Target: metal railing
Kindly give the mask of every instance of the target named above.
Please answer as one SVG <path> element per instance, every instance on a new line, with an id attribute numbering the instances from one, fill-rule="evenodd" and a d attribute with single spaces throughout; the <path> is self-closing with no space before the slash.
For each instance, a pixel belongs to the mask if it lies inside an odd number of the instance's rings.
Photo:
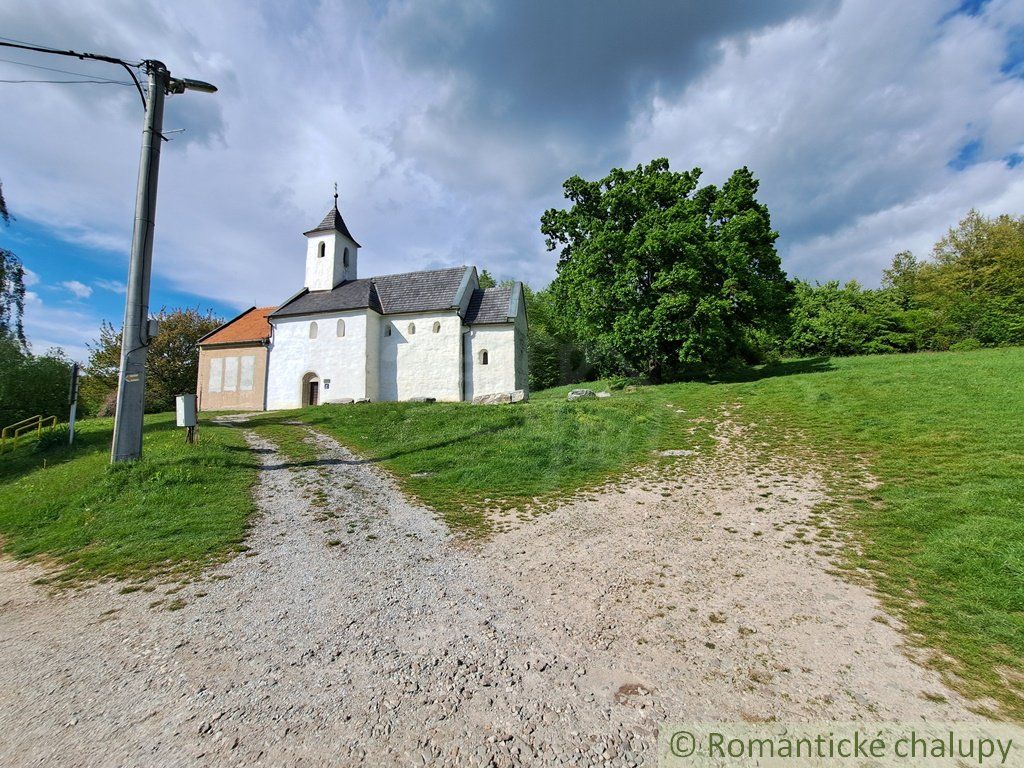
<path id="1" fill-rule="evenodd" d="M 40 415 L 36 415 L 3 428 L 0 432 L 0 453 L 5 452 L 9 447 L 13 450 L 17 445 L 19 439 L 23 436 L 34 431 L 39 436 L 44 426 L 51 429 L 57 425 L 57 416 L 44 417 Z"/>

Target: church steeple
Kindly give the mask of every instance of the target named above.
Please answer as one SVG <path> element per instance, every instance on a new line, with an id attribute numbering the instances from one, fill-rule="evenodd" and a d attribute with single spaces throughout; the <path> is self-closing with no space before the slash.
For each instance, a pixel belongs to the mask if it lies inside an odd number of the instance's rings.
<path id="1" fill-rule="evenodd" d="M 335 183 L 334 203 L 318 226 L 304 233 L 307 238 L 306 277 L 306 287 L 310 290 L 330 290 L 343 282 L 357 279 L 357 256 L 359 244 L 350 233 L 338 208 L 337 186 Z"/>
<path id="2" fill-rule="evenodd" d="M 338 207 L 338 197 L 337 186 L 335 183 L 334 200 L 333 207 L 327 212 L 318 226 L 304 233 L 307 237 L 311 235 L 327 232 L 337 232 L 343 235 L 357 247 L 361 247 L 351 234 L 346 225 Z"/>

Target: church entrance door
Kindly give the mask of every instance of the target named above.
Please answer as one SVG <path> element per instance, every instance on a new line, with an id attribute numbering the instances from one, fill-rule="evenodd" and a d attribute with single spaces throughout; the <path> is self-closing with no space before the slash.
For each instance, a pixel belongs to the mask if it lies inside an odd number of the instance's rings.
<path id="1" fill-rule="evenodd" d="M 314 372 L 308 372 L 301 378 L 300 390 L 301 404 L 303 407 L 310 406 L 315 406 L 319 404 L 320 377 Z"/>

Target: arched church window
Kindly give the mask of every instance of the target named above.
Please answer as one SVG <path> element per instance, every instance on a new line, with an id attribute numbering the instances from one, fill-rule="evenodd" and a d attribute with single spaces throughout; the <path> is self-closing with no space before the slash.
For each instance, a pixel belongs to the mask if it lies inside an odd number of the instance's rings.
<path id="1" fill-rule="evenodd" d="M 338 319 L 337 323 L 336 332 L 337 337 L 345 337 L 345 323 L 343 319 Z"/>
<path id="2" fill-rule="evenodd" d="M 415 325 L 415 323 L 409 323 L 408 328 L 408 333 L 411 335 L 415 334 L 416 330 Z"/>
<path id="3" fill-rule="evenodd" d="M 318 335 L 318 323 L 314 321 L 310 323 L 309 330 L 309 339 L 316 339 Z"/>
<path id="4" fill-rule="evenodd" d="M 440 332 L 441 328 L 441 324 L 438 320 L 433 323 L 433 327 L 432 329 L 435 334 Z"/>
<path id="5" fill-rule="evenodd" d="M 343 252 L 343 268 L 349 268 L 349 249 L 346 247 Z"/>
<path id="6" fill-rule="evenodd" d="M 488 351 L 485 349 L 480 351 L 479 356 L 479 363 L 482 365 L 488 365 L 489 358 L 488 355 Z"/>
<path id="7" fill-rule="evenodd" d="M 320 242 L 318 248 L 318 257 L 323 258 L 321 257 L 325 257 L 326 247 L 324 242 Z"/>
<path id="8" fill-rule="evenodd" d="M 391 336 L 392 334 L 392 327 L 391 323 L 386 323 L 384 327 L 384 335 L 387 336 Z"/>

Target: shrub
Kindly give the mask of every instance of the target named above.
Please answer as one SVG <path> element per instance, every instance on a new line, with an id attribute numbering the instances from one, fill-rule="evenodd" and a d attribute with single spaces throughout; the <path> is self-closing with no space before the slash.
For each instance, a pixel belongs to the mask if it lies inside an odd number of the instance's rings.
<path id="1" fill-rule="evenodd" d="M 967 338 L 954 343 L 949 346 L 949 351 L 968 351 L 980 349 L 984 346 L 981 342 L 973 338 Z"/>
<path id="2" fill-rule="evenodd" d="M 69 437 L 69 427 L 65 424 L 60 424 L 55 427 L 43 430 L 40 435 L 35 445 L 35 450 L 40 453 L 47 452 L 67 446 Z"/>

